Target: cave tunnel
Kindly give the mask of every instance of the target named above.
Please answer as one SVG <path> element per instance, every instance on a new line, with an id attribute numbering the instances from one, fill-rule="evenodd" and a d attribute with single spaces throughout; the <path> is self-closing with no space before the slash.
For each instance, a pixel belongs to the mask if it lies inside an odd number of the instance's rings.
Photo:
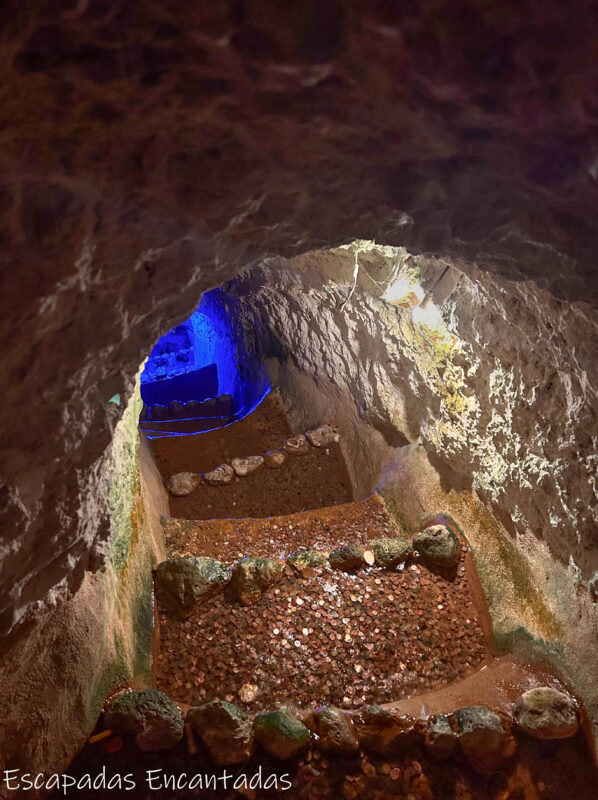
<path id="1" fill-rule="evenodd" d="M 0 798 L 198 798 L 314 800 L 594 800 L 598 795 L 598 493 L 598 332 L 596 84 L 598 4 L 583 0 L 572 9 L 531 2 L 512 8 L 497 0 L 406 4 L 237 2 L 159 5 L 151 0 L 42 2 L 0 9 L 4 79 L 0 205 L 2 252 L 3 401 L 0 405 Z"/>

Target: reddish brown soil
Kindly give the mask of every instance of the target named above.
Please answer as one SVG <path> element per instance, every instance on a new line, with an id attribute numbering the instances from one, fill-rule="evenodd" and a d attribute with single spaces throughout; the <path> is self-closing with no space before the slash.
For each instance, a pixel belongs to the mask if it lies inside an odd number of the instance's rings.
<path id="1" fill-rule="evenodd" d="M 184 471 L 205 472 L 234 457 L 244 457 L 261 454 L 270 449 L 280 447 L 284 439 L 292 435 L 281 401 L 277 393 L 271 392 L 254 412 L 243 419 L 219 430 L 193 435 L 161 438 L 152 440 L 151 445 L 158 468 L 165 479 L 178 472 Z"/>
<path id="2" fill-rule="evenodd" d="M 307 512 L 263 519 L 247 519 L 192 521 L 174 518 L 165 521 L 164 527 L 167 551 L 173 556 L 201 554 L 229 562 L 245 556 L 254 556 L 283 558 L 302 548 L 313 547 L 322 551 L 328 551 L 342 544 L 357 543 L 364 545 L 372 539 L 392 535 L 384 504 L 379 495 L 375 494 L 365 500 Z"/>
<path id="3" fill-rule="evenodd" d="M 242 478 L 234 478 L 229 485 L 214 487 L 203 484 L 186 497 L 170 497 L 170 508 L 172 516 L 183 519 L 221 519 L 245 517 L 265 517 L 348 502 L 352 499 L 351 486 L 339 444 L 334 444 L 328 449 L 311 448 L 305 456 L 288 456 L 283 466 L 277 469 L 262 468 L 257 472 Z M 278 396 L 272 393 L 262 403 L 259 408 L 248 417 L 221 430 L 197 435 L 156 439 L 151 442 L 158 466 L 165 481 L 174 473 L 182 471 L 206 472 L 235 457 L 261 455 L 270 449 L 278 448 L 291 433 Z"/>

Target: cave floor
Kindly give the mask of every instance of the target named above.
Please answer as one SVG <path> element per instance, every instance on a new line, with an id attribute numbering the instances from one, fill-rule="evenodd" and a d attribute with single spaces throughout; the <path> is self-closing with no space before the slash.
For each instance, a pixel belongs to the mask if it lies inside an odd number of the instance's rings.
<path id="1" fill-rule="evenodd" d="M 170 497 L 171 514 L 176 518 L 191 520 L 200 519 L 221 519 L 249 517 L 267 517 L 334 505 L 352 500 L 351 484 L 339 444 L 334 443 L 328 448 L 310 448 L 306 455 L 290 456 L 280 469 L 263 469 L 242 478 L 235 477 L 230 485 L 216 487 L 202 484 L 189 495 L 181 497 Z M 263 454 L 269 450 L 280 448 L 286 438 L 292 435 L 280 398 L 276 392 L 271 392 L 251 415 L 224 428 L 196 435 L 165 437 L 151 440 L 151 445 L 158 468 L 166 481 L 175 473 L 188 471 L 199 473 L 207 472 L 232 459 Z"/>
<path id="2" fill-rule="evenodd" d="M 372 566 L 355 573 L 334 570 L 327 564 L 321 572 L 301 578 L 287 574 L 254 605 L 241 606 L 225 592 L 200 606 L 185 620 L 171 618 L 159 610 L 160 647 L 156 658 L 156 686 L 173 698 L 182 710 L 214 698 L 233 702 L 251 714 L 284 705 L 298 710 L 325 704 L 351 709 L 368 702 L 389 703 L 414 716 L 469 704 L 483 704 L 502 712 L 525 687 L 552 679 L 513 659 L 493 659 L 490 622 L 471 553 L 462 540 L 459 566 L 451 579 L 431 571 L 416 556 L 404 569 L 382 570 Z M 191 747 L 185 737 L 175 748 L 155 753 L 138 751 L 131 741 L 116 736 L 85 746 L 68 771 L 77 778 L 86 774 L 133 775 L 137 788 L 108 793 L 137 800 L 185 798 L 336 800 L 546 800 L 595 800 L 596 774 L 582 729 L 573 738 L 549 743 L 521 737 L 515 754 L 498 773 L 477 774 L 458 750 L 448 761 L 435 761 L 420 744 L 385 758 L 362 750 L 354 756 L 324 756 L 314 744 L 296 760 L 280 763 L 258 748 L 246 765 L 216 769 L 199 737 Z M 185 498 L 170 498 L 173 516 L 163 521 L 168 555 L 206 555 L 230 564 L 247 555 L 282 558 L 309 546 L 326 553 L 342 543 L 366 544 L 374 538 L 396 534 L 383 502 L 377 494 L 358 502 L 351 501 L 346 469 L 339 448 L 290 459 L 288 464 L 307 464 L 318 480 L 295 482 L 295 501 L 281 502 L 269 477 L 283 470 L 261 470 L 258 474 L 266 488 L 259 494 L 247 478 L 212 490 L 221 500 L 192 504 Z M 151 442 L 164 478 L 179 470 L 206 471 L 233 457 L 251 455 L 279 446 L 290 433 L 277 398 L 273 395 L 250 417 L 218 432 Z M 292 782 L 292 791 L 260 788 L 235 791 L 218 782 L 228 773 L 229 785 L 243 775 L 264 780 L 283 775 Z M 201 774 L 208 788 L 174 789 L 168 779 Z M 83 800 L 106 795 L 83 789 L 75 794 Z M 157 789 L 147 786 L 148 770 L 156 770 Z M 322 488 L 324 482 L 334 495 L 332 503 Z"/>

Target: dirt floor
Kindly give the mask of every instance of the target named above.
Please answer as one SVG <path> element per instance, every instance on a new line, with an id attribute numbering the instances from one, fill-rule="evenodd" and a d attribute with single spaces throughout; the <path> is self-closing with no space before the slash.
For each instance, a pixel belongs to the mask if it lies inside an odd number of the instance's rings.
<path id="1" fill-rule="evenodd" d="M 174 517 L 184 519 L 221 519 L 247 517 L 265 517 L 292 513 L 296 511 L 334 505 L 352 500 L 351 485 L 339 444 L 334 444 L 328 449 L 311 448 L 306 455 L 289 455 L 281 468 L 273 469 L 264 466 L 257 472 L 242 478 L 234 478 L 229 485 L 214 487 L 202 484 L 187 497 L 170 497 L 170 510 Z M 278 394 L 271 393 L 250 416 L 219 430 L 197 435 L 169 437 L 150 440 L 158 467 L 165 480 L 178 471 L 206 472 L 235 457 L 262 455 L 269 449 L 278 449 L 291 434 Z"/>

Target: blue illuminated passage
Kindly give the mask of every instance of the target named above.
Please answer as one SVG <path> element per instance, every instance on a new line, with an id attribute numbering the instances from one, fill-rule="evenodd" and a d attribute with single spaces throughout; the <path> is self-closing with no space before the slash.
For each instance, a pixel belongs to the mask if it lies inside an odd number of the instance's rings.
<path id="1" fill-rule="evenodd" d="M 219 409 L 223 424 L 239 419 L 251 412 L 270 390 L 269 380 L 253 332 L 244 330 L 237 313 L 237 299 L 229 296 L 220 288 L 204 294 L 196 311 L 184 322 L 162 336 L 150 353 L 141 377 L 141 393 L 145 408 L 145 419 L 153 422 L 174 419 L 190 419 L 206 416 L 207 409 Z"/>

